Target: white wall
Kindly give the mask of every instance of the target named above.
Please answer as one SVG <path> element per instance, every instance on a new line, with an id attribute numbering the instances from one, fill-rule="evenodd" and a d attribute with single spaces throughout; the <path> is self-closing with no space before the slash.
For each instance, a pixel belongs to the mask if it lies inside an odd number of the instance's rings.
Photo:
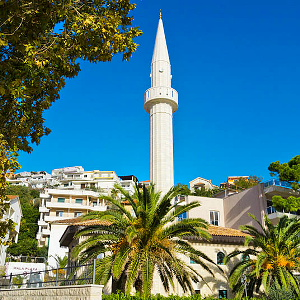
<path id="1" fill-rule="evenodd" d="M 51 228 L 48 253 L 48 263 L 50 267 L 56 268 L 57 264 L 55 259 L 53 258 L 57 255 L 63 258 L 64 256 L 68 254 L 68 248 L 66 247 L 60 247 L 59 241 L 62 235 L 68 226 L 68 225 L 53 224 L 52 223 Z"/>
<path id="2" fill-rule="evenodd" d="M 210 211 L 219 211 L 219 226 L 225 227 L 224 217 L 223 200 L 222 198 L 214 198 L 195 196 L 188 196 L 187 198 L 187 202 L 189 203 L 195 201 L 199 202 L 202 206 L 193 209 L 188 212 L 188 218 L 202 218 L 208 222 L 210 222 Z"/>

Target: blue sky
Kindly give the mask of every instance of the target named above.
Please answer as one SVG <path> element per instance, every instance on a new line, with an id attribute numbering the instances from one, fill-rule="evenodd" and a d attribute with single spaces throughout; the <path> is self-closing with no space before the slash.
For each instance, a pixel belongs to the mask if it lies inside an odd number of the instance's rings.
<path id="1" fill-rule="evenodd" d="M 52 129 L 52 134 L 42 139 L 41 144 L 30 154 L 21 153 L 19 159 L 23 170 L 45 170 L 49 172 L 53 169 L 68 166 L 81 165 L 87 170 L 114 170 L 119 175 L 135 174 L 140 181 L 149 179 L 149 156 L 150 142 L 149 115 L 143 110 L 143 93 L 150 85 L 150 67 L 160 9 L 162 14 L 172 69 L 172 87 L 179 92 L 179 109 L 173 115 L 174 137 L 174 153 L 175 183 L 187 183 L 198 176 L 210 179 L 216 184 L 226 180 L 227 176 L 252 174 L 269 179 L 268 164 L 278 159 L 284 163 L 300 152 L 299 124 L 300 76 L 300 1 L 243 1 L 205 0 L 180 1 L 136 0 L 137 7 L 133 12 L 134 22 L 145 33 L 135 41 L 140 45 L 129 62 L 122 62 L 121 56 L 116 56 L 111 62 L 94 64 L 82 63 L 80 75 L 67 82 L 59 100 L 45 113 L 46 125 Z"/>

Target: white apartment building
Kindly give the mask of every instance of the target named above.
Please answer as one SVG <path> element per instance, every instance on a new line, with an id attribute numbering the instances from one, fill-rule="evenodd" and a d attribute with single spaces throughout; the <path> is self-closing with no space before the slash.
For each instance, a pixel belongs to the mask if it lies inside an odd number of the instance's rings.
<path id="1" fill-rule="evenodd" d="M 138 179 L 133 175 L 123 176 L 119 176 L 113 171 L 103 171 L 97 170 L 89 171 L 85 171 L 82 166 L 75 166 L 73 167 L 69 167 L 58 169 L 54 169 L 52 172 L 52 177 L 56 179 L 60 182 L 59 189 L 73 189 L 77 190 L 84 189 L 88 189 L 100 192 L 102 194 L 109 195 L 113 189 L 115 184 L 119 184 L 126 190 L 133 193 L 134 189 L 135 183 Z"/>
<path id="2" fill-rule="evenodd" d="M 67 226 L 51 226 L 52 222 L 66 219 L 75 218 L 92 211 L 103 211 L 108 209 L 104 200 L 99 199 L 99 193 L 93 191 L 85 190 L 45 189 L 45 191 L 40 194 L 41 204 L 39 208 L 40 216 L 38 223 L 39 229 L 36 237 L 38 241 L 38 246 L 48 246 L 48 261 L 49 265 L 56 267 L 53 256 L 58 255 L 62 257 L 66 254 L 67 250 L 59 246 L 59 240 L 66 227 Z"/>
<path id="3" fill-rule="evenodd" d="M 16 174 L 12 177 L 11 178 L 7 178 L 7 182 L 12 185 L 18 185 L 23 186 L 30 187 L 34 189 L 42 189 L 46 187 L 52 187 L 59 184 L 60 183 L 56 179 L 52 178 L 51 174 L 48 173 L 44 171 L 40 171 L 36 172 L 32 171 L 33 172 L 21 172 Z"/>
<path id="4" fill-rule="evenodd" d="M 214 189 L 219 187 L 213 184 L 212 184 L 211 180 L 206 179 L 201 177 L 198 177 L 189 182 L 191 192 L 196 192 L 194 191 L 198 189 L 201 190 L 202 188 L 206 190 L 209 190 Z"/>

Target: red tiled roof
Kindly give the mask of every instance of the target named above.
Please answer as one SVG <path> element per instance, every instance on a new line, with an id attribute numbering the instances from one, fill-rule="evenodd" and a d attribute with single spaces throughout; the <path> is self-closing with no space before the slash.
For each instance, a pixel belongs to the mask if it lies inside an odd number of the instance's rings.
<path id="1" fill-rule="evenodd" d="M 12 200 L 20 196 L 16 195 L 8 195 L 6 196 L 10 199 L 8 200 Z"/>
<path id="2" fill-rule="evenodd" d="M 213 225 L 209 225 L 208 230 L 209 233 L 213 236 L 224 236 L 241 237 L 245 237 L 249 235 L 247 234 L 242 232 L 242 231 L 235 229 L 218 226 Z"/>
<path id="3" fill-rule="evenodd" d="M 82 220 L 82 217 L 78 217 L 74 218 L 67 219 L 61 220 L 59 220 L 51 222 L 51 224 L 63 224 L 71 226 L 82 226 L 99 225 L 111 225 L 111 222 L 107 221 L 100 221 L 96 219 L 94 220 Z"/>
<path id="4" fill-rule="evenodd" d="M 249 235 L 247 234 L 242 232 L 242 231 L 235 229 L 218 226 L 213 225 L 209 225 L 208 230 L 209 233 L 213 236 L 218 236 L 239 237 L 245 237 Z M 52 224 L 65 224 L 71 226 L 81 226 L 100 225 L 109 225 L 112 223 L 108 221 L 100 221 L 96 219 L 94 220 L 82 220 L 82 217 L 77 217 L 75 218 L 74 218 L 62 220 L 52 222 Z"/>

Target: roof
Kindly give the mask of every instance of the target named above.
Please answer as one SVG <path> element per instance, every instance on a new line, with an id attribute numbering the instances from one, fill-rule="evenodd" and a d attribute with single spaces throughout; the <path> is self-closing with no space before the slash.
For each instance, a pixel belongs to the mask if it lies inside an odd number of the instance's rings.
<path id="1" fill-rule="evenodd" d="M 81 216 L 79 217 L 73 218 L 56 221 L 52 222 L 52 224 L 65 224 L 71 226 L 80 226 L 99 225 L 109 225 L 112 223 L 108 221 L 90 220 L 83 220 Z M 229 228 L 213 225 L 209 225 L 208 230 L 209 233 L 213 236 L 225 236 L 240 237 L 244 237 L 249 235 L 241 231 L 237 229 Z"/>
<path id="2" fill-rule="evenodd" d="M 109 225 L 112 223 L 107 221 L 91 220 L 83 220 L 81 216 L 79 217 L 73 218 L 61 220 L 57 220 L 50 223 L 53 224 L 60 224 L 72 226 L 82 226 L 99 225 Z"/>
<path id="3" fill-rule="evenodd" d="M 213 225 L 209 225 L 208 230 L 209 233 L 213 236 L 220 236 L 241 237 L 245 237 L 249 235 L 241 231 L 237 229 L 229 228 Z"/>
<path id="4" fill-rule="evenodd" d="M 8 200 L 12 200 L 20 196 L 16 195 L 8 195 L 6 196 L 10 199 Z"/>

